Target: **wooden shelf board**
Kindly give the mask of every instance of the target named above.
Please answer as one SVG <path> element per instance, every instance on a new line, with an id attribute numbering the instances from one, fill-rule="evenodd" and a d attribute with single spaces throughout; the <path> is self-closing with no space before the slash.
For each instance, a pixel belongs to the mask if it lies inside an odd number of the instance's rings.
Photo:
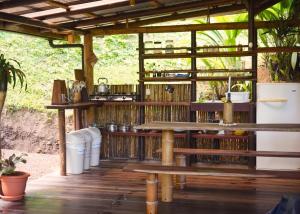
<path id="1" fill-rule="evenodd" d="M 160 101 L 154 102 L 148 101 L 142 102 L 124 101 L 125 102 L 119 101 L 121 102 L 114 101 L 116 102 L 105 101 L 101 101 L 103 106 L 118 106 L 116 105 L 123 106 L 128 106 L 132 105 L 137 106 L 190 106 L 190 102 L 162 102 L 164 101 L 158 102 Z"/>
<path id="2" fill-rule="evenodd" d="M 52 105 L 48 105 L 44 107 L 47 109 L 86 109 L 92 106 L 101 106 L 102 104 L 103 103 L 95 102 L 82 102 L 82 103 L 66 104 Z"/>
<path id="3" fill-rule="evenodd" d="M 193 139 L 194 138 L 213 139 L 242 139 L 244 140 L 249 139 L 249 135 L 242 135 L 226 134 L 202 134 L 198 133 L 196 134 L 192 134 Z"/>
<path id="4" fill-rule="evenodd" d="M 191 111 L 203 111 L 207 112 L 218 111 L 223 111 L 223 103 L 216 103 L 218 102 L 212 103 L 196 103 L 192 102 L 191 105 Z M 233 106 L 235 112 L 249 112 L 252 110 L 254 111 L 256 104 L 252 102 L 248 103 L 234 103 Z"/>
<path id="5" fill-rule="evenodd" d="M 103 135 L 120 136 L 132 136 L 139 137 L 137 136 L 152 137 L 161 137 L 162 133 L 160 132 L 156 132 L 152 131 L 148 132 L 140 132 L 142 131 L 136 132 L 109 132 L 105 130 L 101 130 L 101 134 Z M 174 136 L 176 138 L 186 138 L 187 136 L 185 132 L 183 133 L 175 133 Z"/>

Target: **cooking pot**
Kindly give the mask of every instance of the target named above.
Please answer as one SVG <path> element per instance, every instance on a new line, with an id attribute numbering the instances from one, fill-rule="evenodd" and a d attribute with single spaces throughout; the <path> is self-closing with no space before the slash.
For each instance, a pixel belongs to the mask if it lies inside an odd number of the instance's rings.
<path id="1" fill-rule="evenodd" d="M 130 125 L 128 124 L 120 124 L 118 129 L 119 129 L 120 132 L 126 132 L 130 131 Z"/>
<path id="2" fill-rule="evenodd" d="M 118 130 L 118 126 L 113 122 L 109 123 L 108 124 L 107 122 L 106 127 L 109 132 L 116 132 Z"/>
<path id="3" fill-rule="evenodd" d="M 98 88 L 97 92 L 100 94 L 108 94 L 109 92 L 108 79 L 106 78 L 99 78 L 98 81 Z M 100 80 L 105 80 L 105 83 L 104 81 L 100 82 Z"/>

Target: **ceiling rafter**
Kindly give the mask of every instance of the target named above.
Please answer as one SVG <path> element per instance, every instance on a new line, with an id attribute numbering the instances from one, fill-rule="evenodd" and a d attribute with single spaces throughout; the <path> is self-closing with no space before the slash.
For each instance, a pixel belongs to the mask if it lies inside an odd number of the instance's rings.
<path id="1" fill-rule="evenodd" d="M 84 8 L 73 10 L 61 12 L 58 12 L 50 14 L 46 14 L 48 11 L 46 11 L 45 10 L 45 15 L 41 15 L 34 17 L 37 18 L 42 19 L 44 20 L 67 16 L 76 15 L 84 13 L 88 13 L 97 12 L 103 10 L 114 8 L 122 7 L 127 6 L 129 5 L 128 1 L 124 1 L 122 2 L 112 3 L 110 4 L 98 6 L 90 8 Z M 136 0 L 136 5 L 144 3 L 149 2 L 149 0 Z M 76 4 L 72 4 L 73 7 Z M 80 4 L 79 2 L 78 4 Z M 49 11 L 50 12 L 50 9 Z"/>
<path id="2" fill-rule="evenodd" d="M 236 2 L 233 0 L 234 1 L 222 0 L 204 0 L 206 1 L 201 1 L 189 3 L 183 3 L 170 6 L 168 6 L 152 9 L 145 10 L 141 11 L 137 11 L 124 13 L 118 15 L 106 17 L 101 17 L 93 19 L 89 19 L 85 20 L 66 23 L 60 25 L 60 26 L 65 27 L 71 27 L 73 28 L 88 25 L 93 25 L 108 22 L 118 21 L 127 19 L 131 18 L 135 18 L 160 14 L 167 13 L 192 9 L 198 8 L 210 5 L 211 6 L 216 6 L 221 3 Z"/>
<path id="3" fill-rule="evenodd" d="M 47 29 L 53 32 L 68 31 L 73 31 L 73 29 L 68 29 L 60 27 L 59 26 L 46 23 L 39 20 L 29 18 L 8 13 L 0 12 L 0 20 L 3 21 L 11 23 L 17 24 L 34 27 L 38 28 Z M 80 30 L 76 30 L 76 31 L 81 33 L 85 33 L 85 32 Z"/>
<path id="4" fill-rule="evenodd" d="M 270 7 L 281 1 L 282 0 L 264 0 L 266 1 L 261 1 L 257 6 L 255 9 L 255 14 L 257 14 Z"/>
<path id="5" fill-rule="evenodd" d="M 225 14 L 235 11 L 241 11 L 245 12 L 246 7 L 243 5 L 229 5 L 231 6 L 218 7 L 211 9 L 208 13 L 208 10 L 204 10 L 191 12 L 183 13 L 179 14 L 175 12 L 175 13 L 162 17 L 146 19 L 147 20 L 142 20 L 138 19 L 133 22 L 130 22 L 128 25 L 124 24 L 120 24 L 108 27 L 102 28 L 100 29 L 119 29 L 131 27 L 138 27 L 147 25 L 160 23 L 165 22 L 173 21 L 181 19 L 190 18 L 194 18 L 209 15 L 207 14 L 214 16 L 214 15 Z M 98 29 L 96 28 L 89 28 L 92 29 Z"/>

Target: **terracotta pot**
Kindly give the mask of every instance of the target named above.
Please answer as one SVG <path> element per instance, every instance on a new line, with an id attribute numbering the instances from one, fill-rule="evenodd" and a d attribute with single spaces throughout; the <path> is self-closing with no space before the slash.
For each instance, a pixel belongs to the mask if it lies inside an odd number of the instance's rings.
<path id="1" fill-rule="evenodd" d="M 3 199 L 8 198 L 13 201 L 15 197 L 15 200 L 19 200 L 23 198 L 25 191 L 27 181 L 30 174 L 26 173 L 27 172 L 16 171 L 16 174 L 14 175 L 6 176 L 2 176 L 0 177 L 2 190 L 3 195 L 2 197 Z"/>
<path id="2" fill-rule="evenodd" d="M 78 103 L 81 102 L 81 93 L 79 92 L 75 92 L 74 94 L 73 101 L 74 103 Z"/>

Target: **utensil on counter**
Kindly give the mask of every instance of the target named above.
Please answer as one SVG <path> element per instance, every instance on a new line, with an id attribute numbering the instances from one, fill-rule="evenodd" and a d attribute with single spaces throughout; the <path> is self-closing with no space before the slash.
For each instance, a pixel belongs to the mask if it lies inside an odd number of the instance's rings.
<path id="1" fill-rule="evenodd" d="M 113 122 L 109 123 L 106 124 L 107 131 L 112 132 L 117 132 L 118 131 L 118 127 L 117 124 L 116 124 Z"/>
<path id="2" fill-rule="evenodd" d="M 99 78 L 98 81 L 98 86 L 97 90 L 98 94 L 108 94 L 109 92 L 108 79 L 106 78 Z M 105 80 L 105 83 L 104 81 L 100 82 L 100 80 Z"/>
<path id="3" fill-rule="evenodd" d="M 130 125 L 126 123 L 122 124 L 120 124 L 118 128 L 119 131 L 125 133 L 125 132 L 129 132 L 130 130 Z"/>

